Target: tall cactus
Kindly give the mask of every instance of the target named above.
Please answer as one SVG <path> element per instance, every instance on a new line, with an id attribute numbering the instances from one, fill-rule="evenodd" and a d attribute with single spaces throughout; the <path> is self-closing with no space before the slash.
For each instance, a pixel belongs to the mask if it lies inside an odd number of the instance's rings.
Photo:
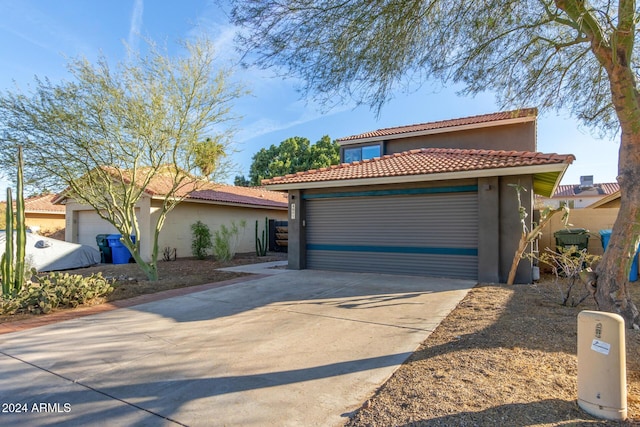
<path id="1" fill-rule="evenodd" d="M 22 147 L 18 147 L 17 197 L 16 204 L 16 214 L 14 219 L 13 208 L 13 203 L 11 189 L 7 188 L 6 228 L 5 235 L 6 241 L 5 250 L 0 263 L 0 268 L 2 275 L 2 289 L 3 295 L 9 295 L 18 293 L 24 285 L 26 240 L 25 211 L 23 189 L 23 168 Z M 14 220 L 15 218 L 16 240 L 15 257 L 14 254 L 14 243 L 13 238 Z"/>
<path id="2" fill-rule="evenodd" d="M 265 217 L 265 228 L 262 232 L 262 239 L 259 238 L 258 231 L 259 229 L 258 224 L 258 220 L 256 220 L 255 230 L 256 248 L 256 256 L 265 256 L 267 251 L 268 241 L 267 243 L 268 235 L 268 219 L 269 218 Z"/>
<path id="3" fill-rule="evenodd" d="M 17 183 L 16 200 L 16 251 L 14 284 L 16 293 L 20 291 L 25 281 L 25 267 L 26 245 L 26 225 L 24 196 L 23 179 L 23 161 L 22 146 L 18 146 L 18 153 Z"/>
<path id="4" fill-rule="evenodd" d="M 3 295 L 10 295 L 13 288 L 15 278 L 14 275 L 13 240 L 13 218 L 12 195 L 11 188 L 7 188 L 6 226 L 5 237 L 5 250 L 1 260 L 2 284 Z"/>

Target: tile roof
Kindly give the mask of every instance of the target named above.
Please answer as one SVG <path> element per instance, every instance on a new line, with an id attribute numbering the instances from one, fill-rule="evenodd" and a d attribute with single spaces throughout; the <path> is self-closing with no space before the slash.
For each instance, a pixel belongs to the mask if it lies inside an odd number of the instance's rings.
<path id="1" fill-rule="evenodd" d="M 189 194 L 186 200 L 202 200 L 236 204 L 282 208 L 287 209 L 288 203 L 288 197 L 287 193 L 272 191 L 259 187 L 240 187 L 228 185 L 216 184 L 211 184 L 209 188 L 200 189 Z"/>
<path id="2" fill-rule="evenodd" d="M 547 154 L 538 152 L 468 149 L 453 149 L 428 148 L 407 151 L 368 160 L 339 165 L 263 180 L 262 185 L 270 185 L 347 180 L 369 178 L 384 178 L 400 176 L 434 174 L 508 168 L 540 165 L 571 164 L 575 157 L 571 155 Z"/>
<path id="3" fill-rule="evenodd" d="M 25 211 L 28 212 L 54 213 L 57 214 L 65 214 L 65 206 L 63 205 L 53 204 L 53 200 L 58 196 L 55 194 L 47 194 L 43 195 L 30 197 L 25 199 Z"/>
<path id="4" fill-rule="evenodd" d="M 178 171 L 187 178 L 175 191 L 176 197 L 184 197 L 186 201 L 195 200 L 272 208 L 286 209 L 288 205 L 288 195 L 282 192 L 269 190 L 259 187 L 238 187 L 230 185 L 220 184 L 198 179 L 186 173 Z M 154 175 L 146 185 L 145 193 L 152 197 L 157 196 L 162 197 L 173 189 L 175 170 L 168 166 L 163 170 L 154 172 Z M 102 169 L 111 175 L 116 180 L 122 179 L 126 184 L 132 181 L 130 171 L 121 171 L 112 167 L 103 167 Z M 144 175 L 148 169 L 139 168 L 136 180 L 141 186 L 144 180 Z M 60 195 L 55 202 L 60 202 L 67 195 Z"/>
<path id="5" fill-rule="evenodd" d="M 404 135 L 409 133 L 433 131 L 462 126 L 470 126 L 491 123 L 497 123 L 507 120 L 533 118 L 537 117 L 537 109 L 533 108 L 526 108 L 517 110 L 507 111 L 467 117 L 433 122 L 380 129 L 373 131 L 337 139 L 338 142 L 348 142 L 356 140 L 378 138 Z"/>
<path id="6" fill-rule="evenodd" d="M 577 197 L 586 196 L 609 195 L 614 193 L 620 189 L 619 184 L 615 182 L 613 183 L 605 183 L 595 184 L 590 187 L 582 187 L 578 184 L 572 185 L 559 185 L 552 198 Z"/>

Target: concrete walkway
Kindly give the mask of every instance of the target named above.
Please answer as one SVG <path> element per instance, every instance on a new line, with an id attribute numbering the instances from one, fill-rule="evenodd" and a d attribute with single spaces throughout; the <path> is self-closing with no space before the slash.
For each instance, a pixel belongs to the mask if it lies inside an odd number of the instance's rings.
<path id="1" fill-rule="evenodd" d="M 0 336 L 0 425 L 14 424 L 24 426 L 63 425 L 316 426 L 338 426 L 373 393 L 424 340 L 476 283 L 470 281 L 370 274 L 283 270 L 276 274 L 226 286 L 88 316 Z"/>

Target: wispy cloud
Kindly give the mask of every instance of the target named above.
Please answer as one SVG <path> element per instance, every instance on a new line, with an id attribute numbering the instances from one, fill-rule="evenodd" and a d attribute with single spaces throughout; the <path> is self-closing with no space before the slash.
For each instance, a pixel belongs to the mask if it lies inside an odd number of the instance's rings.
<path id="1" fill-rule="evenodd" d="M 0 32 L 6 32 L 20 38 L 49 53 L 58 56 L 63 52 L 68 55 L 96 51 L 84 39 L 69 31 L 66 24 L 55 19 L 42 11 L 37 4 L 32 4 L 25 2 L 0 1 L 0 9 L 2 13 L 0 17 Z"/>
<path id="2" fill-rule="evenodd" d="M 144 3 L 143 0 L 134 0 L 134 4 L 131 16 L 128 39 L 128 46 L 133 50 L 137 52 L 139 43 L 143 20 Z"/>

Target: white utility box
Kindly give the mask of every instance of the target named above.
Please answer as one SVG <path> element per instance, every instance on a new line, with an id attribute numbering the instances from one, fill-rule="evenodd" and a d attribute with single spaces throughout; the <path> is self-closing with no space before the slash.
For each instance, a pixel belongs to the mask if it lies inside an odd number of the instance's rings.
<path id="1" fill-rule="evenodd" d="M 578 370 L 577 374 L 578 404 L 584 411 L 599 418 L 614 420 L 625 420 L 627 415 L 626 364 L 624 319 L 617 314 L 595 311 L 581 311 L 578 316 L 577 334 L 578 342 L 577 348 Z"/>

